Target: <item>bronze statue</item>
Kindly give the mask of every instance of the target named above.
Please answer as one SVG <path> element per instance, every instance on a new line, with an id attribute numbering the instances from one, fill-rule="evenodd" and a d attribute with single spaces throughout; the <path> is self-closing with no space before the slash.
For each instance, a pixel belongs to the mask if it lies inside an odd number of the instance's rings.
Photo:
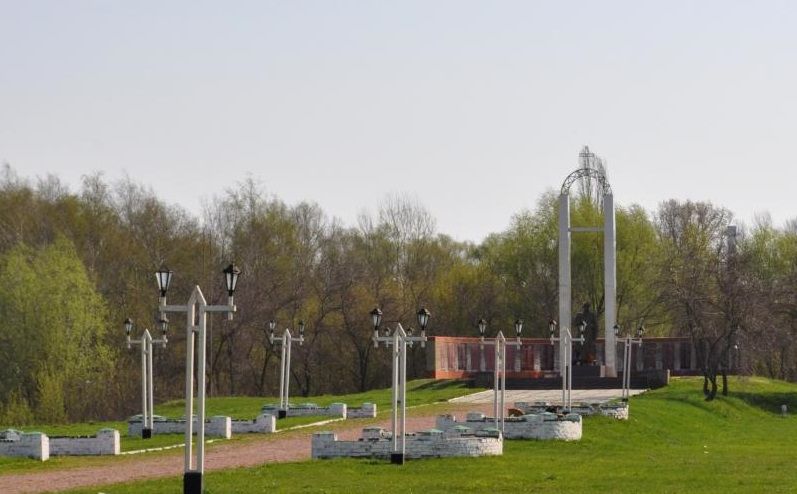
<path id="1" fill-rule="evenodd" d="M 596 343 L 598 328 L 597 317 L 595 313 L 590 311 L 590 303 L 584 303 L 582 307 L 582 312 L 575 315 L 572 331 L 574 337 L 578 337 L 579 326 L 586 321 L 586 326 L 583 335 L 585 339 L 583 345 L 579 348 L 574 346 L 574 357 L 575 363 L 586 364 L 595 364 L 597 355 Z"/>

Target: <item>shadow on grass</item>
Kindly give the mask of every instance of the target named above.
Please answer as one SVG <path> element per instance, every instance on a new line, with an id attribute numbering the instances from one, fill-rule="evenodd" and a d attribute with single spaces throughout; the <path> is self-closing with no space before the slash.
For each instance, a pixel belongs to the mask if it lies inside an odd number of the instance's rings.
<path id="1" fill-rule="evenodd" d="M 465 388 L 469 387 L 469 381 L 452 379 L 450 380 L 431 380 L 419 385 L 412 388 L 414 390 L 439 390 L 451 388 Z"/>
<path id="2" fill-rule="evenodd" d="M 736 397 L 752 406 L 773 414 L 781 414 L 781 406 L 785 404 L 791 413 L 797 412 L 797 393 L 779 392 L 756 393 L 746 392 L 735 392 L 731 391 L 731 395 Z"/>

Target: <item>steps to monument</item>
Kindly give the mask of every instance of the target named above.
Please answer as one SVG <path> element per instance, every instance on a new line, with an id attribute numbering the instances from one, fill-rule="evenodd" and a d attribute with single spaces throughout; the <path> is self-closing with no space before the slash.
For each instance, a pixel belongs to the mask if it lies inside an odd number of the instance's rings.
<path id="1" fill-rule="evenodd" d="M 544 390 L 561 389 L 562 385 L 562 381 L 560 377 L 554 377 L 550 378 L 518 379 L 507 378 L 506 384 L 506 388 L 512 390 Z M 622 375 L 616 378 L 602 377 L 577 377 L 574 372 L 572 383 L 572 389 L 618 389 L 622 388 Z M 630 385 L 632 389 L 644 389 L 654 387 L 648 378 L 644 376 L 632 376 Z"/>

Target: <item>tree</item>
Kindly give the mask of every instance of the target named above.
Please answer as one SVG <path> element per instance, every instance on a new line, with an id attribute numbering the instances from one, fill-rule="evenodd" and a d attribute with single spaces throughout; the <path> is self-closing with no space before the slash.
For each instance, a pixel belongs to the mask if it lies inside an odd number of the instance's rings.
<path id="1" fill-rule="evenodd" d="M 4 323 L 0 329 L 0 350 L 4 364 L 0 369 L 0 401 L 7 404 L 14 395 L 17 404 L 24 402 L 33 405 L 37 420 L 47 422 L 60 422 L 67 418 L 102 415 L 102 411 L 94 406 L 113 384 L 106 389 L 114 375 L 115 354 L 104 344 L 106 308 L 101 296 L 96 292 L 71 242 L 60 236 L 51 246 L 36 250 L 20 245 L 0 258 L 0 309 L 4 316 Z"/>
<path id="2" fill-rule="evenodd" d="M 729 349 L 735 333 L 740 329 L 740 306 L 742 298 L 733 273 L 729 275 L 726 263 L 729 259 L 724 236 L 731 217 L 730 212 L 707 203 L 670 200 L 660 205 L 656 218 L 658 232 L 663 254 L 659 266 L 659 291 L 662 303 L 668 310 L 675 330 L 686 331 L 696 347 L 704 378 L 704 393 L 707 400 L 713 400 L 717 392 L 717 376 L 727 361 Z"/>

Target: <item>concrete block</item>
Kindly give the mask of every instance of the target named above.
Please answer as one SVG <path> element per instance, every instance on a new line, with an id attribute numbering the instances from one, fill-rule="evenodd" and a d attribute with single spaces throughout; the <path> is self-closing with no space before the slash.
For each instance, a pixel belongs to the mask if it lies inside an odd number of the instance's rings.
<path id="1" fill-rule="evenodd" d="M 0 456 L 23 457 L 27 457 L 43 461 L 49 460 L 50 454 L 50 448 L 48 435 L 38 432 L 23 433 L 19 431 L 13 431 L 13 433 L 4 434 L 5 439 L 0 439 Z"/>
<path id="2" fill-rule="evenodd" d="M 55 456 L 86 456 L 109 455 L 118 455 L 120 452 L 120 435 L 118 431 L 114 429 L 102 429 L 95 436 L 77 437 L 50 437 L 50 455 Z"/>
<path id="3" fill-rule="evenodd" d="M 503 439 L 499 431 L 486 431 L 482 437 L 476 437 L 471 434 L 461 435 L 451 431 L 444 432 L 436 428 L 407 435 L 405 458 L 451 457 L 456 456 L 477 456 L 503 454 Z M 366 457 L 390 459 L 392 451 L 392 441 L 388 434 L 377 427 L 364 429 L 362 438 L 357 441 L 338 441 L 336 435 L 330 432 L 317 433 L 312 436 L 312 458 L 354 457 Z"/>
<path id="4" fill-rule="evenodd" d="M 229 439 L 232 433 L 231 419 L 229 417 L 219 416 L 206 419 L 205 424 L 205 436 L 218 437 Z M 153 422 L 153 434 L 185 434 L 186 421 L 183 419 L 168 419 L 161 417 L 156 417 Z M 133 437 L 141 436 L 142 424 L 140 415 L 128 418 L 128 436 Z M 193 434 L 196 434 L 198 422 L 195 415 L 193 418 Z"/>
<path id="5" fill-rule="evenodd" d="M 508 439 L 566 440 L 577 440 L 581 438 L 582 429 L 581 416 L 576 414 L 566 417 L 560 417 L 555 414 L 545 412 L 541 414 L 529 414 L 519 417 L 510 417 L 505 419 L 503 435 Z M 443 415 L 438 417 L 436 426 L 441 429 L 445 429 L 450 433 L 457 427 L 468 426 L 477 437 L 493 437 L 500 436 L 501 432 L 496 428 L 494 418 L 486 417 L 480 421 L 467 421 L 463 423 L 456 422 L 455 417 Z M 458 429 L 463 435 L 464 430 Z"/>
<path id="6" fill-rule="evenodd" d="M 360 408 L 348 408 L 346 418 L 354 419 L 355 418 L 375 418 L 377 414 L 377 408 L 376 404 L 370 403 L 363 403 Z"/>
<path id="7" fill-rule="evenodd" d="M 231 420 L 232 433 L 236 434 L 243 433 L 272 433 L 276 431 L 276 417 L 273 415 L 260 413 L 254 420 Z"/>

